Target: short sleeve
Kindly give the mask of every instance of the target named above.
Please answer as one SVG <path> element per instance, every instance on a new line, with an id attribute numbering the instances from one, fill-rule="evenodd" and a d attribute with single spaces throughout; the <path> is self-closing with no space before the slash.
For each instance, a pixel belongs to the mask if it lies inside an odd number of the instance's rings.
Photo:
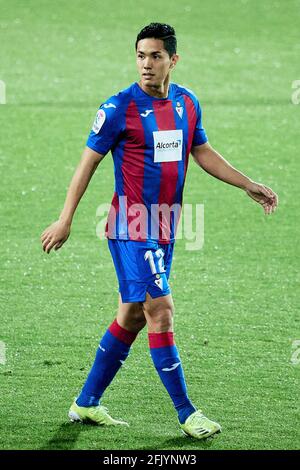
<path id="1" fill-rule="evenodd" d="M 208 138 L 204 128 L 203 129 L 202 120 L 202 113 L 200 105 L 198 101 L 197 102 L 196 110 L 197 114 L 197 117 L 192 144 L 194 146 L 201 145 L 207 142 Z"/>
<path id="2" fill-rule="evenodd" d="M 121 129 L 120 109 L 117 103 L 110 98 L 100 106 L 96 114 L 94 122 L 86 144 L 90 148 L 101 154 L 105 155 L 117 144 Z"/>

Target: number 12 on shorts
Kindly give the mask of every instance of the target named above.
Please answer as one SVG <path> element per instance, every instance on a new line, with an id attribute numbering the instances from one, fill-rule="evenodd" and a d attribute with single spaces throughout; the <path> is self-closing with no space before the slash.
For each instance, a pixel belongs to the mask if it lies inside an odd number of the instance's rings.
<path id="1" fill-rule="evenodd" d="M 150 250 L 146 251 L 145 256 L 144 254 L 144 259 L 149 261 L 149 263 L 152 274 L 164 273 L 165 271 L 164 265 L 163 261 L 164 253 L 162 249 L 159 249 L 154 252 Z"/>

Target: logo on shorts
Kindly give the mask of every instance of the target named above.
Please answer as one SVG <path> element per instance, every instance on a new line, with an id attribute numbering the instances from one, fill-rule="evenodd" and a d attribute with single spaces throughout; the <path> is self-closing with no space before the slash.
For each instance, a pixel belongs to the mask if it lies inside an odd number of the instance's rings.
<path id="1" fill-rule="evenodd" d="M 163 290 L 163 279 L 159 276 L 160 277 L 159 279 L 155 279 L 155 281 L 154 281 L 157 286 L 162 290 Z"/>

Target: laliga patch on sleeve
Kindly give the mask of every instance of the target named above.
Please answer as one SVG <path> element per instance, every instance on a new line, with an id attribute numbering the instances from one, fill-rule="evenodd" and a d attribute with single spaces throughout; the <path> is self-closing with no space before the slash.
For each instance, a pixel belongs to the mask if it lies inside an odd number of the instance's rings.
<path id="1" fill-rule="evenodd" d="M 99 109 L 97 112 L 96 116 L 92 129 L 94 133 L 98 134 L 105 121 L 106 117 L 106 114 L 104 110 L 103 109 Z"/>

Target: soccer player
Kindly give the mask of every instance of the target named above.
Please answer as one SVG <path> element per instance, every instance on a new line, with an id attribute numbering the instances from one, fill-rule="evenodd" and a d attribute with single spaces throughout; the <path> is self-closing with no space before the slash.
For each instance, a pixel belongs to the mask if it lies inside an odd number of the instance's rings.
<path id="1" fill-rule="evenodd" d="M 202 439 L 221 431 L 221 426 L 208 418 L 189 399 L 180 357 L 174 341 L 173 322 L 174 307 L 168 280 L 170 274 L 176 229 L 182 201 L 182 195 L 190 152 L 198 165 L 211 175 L 242 190 L 263 207 L 266 214 L 273 212 L 277 205 L 277 196 L 270 188 L 254 182 L 231 166 L 225 159 L 210 146 L 202 122 L 200 104 L 191 90 L 170 82 L 170 74 L 178 62 L 175 31 L 171 26 L 159 23 L 152 23 L 140 31 L 135 44 L 139 81 L 113 96 L 100 106 L 80 162 L 71 182 L 63 209 L 58 220 L 48 227 L 41 236 L 43 250 L 48 253 L 53 249 L 60 249 L 69 236 L 73 215 L 98 165 L 108 152 L 112 151 L 115 173 L 115 189 L 106 227 L 106 233 L 119 284 L 119 304 L 117 316 L 101 339 L 92 368 L 82 389 L 69 411 L 70 421 L 94 422 L 100 425 L 128 425 L 124 421 L 114 420 L 99 400 L 128 356 L 130 348 L 140 330 L 147 324 L 150 350 L 154 365 L 174 405 L 182 431 L 189 436 Z"/>

